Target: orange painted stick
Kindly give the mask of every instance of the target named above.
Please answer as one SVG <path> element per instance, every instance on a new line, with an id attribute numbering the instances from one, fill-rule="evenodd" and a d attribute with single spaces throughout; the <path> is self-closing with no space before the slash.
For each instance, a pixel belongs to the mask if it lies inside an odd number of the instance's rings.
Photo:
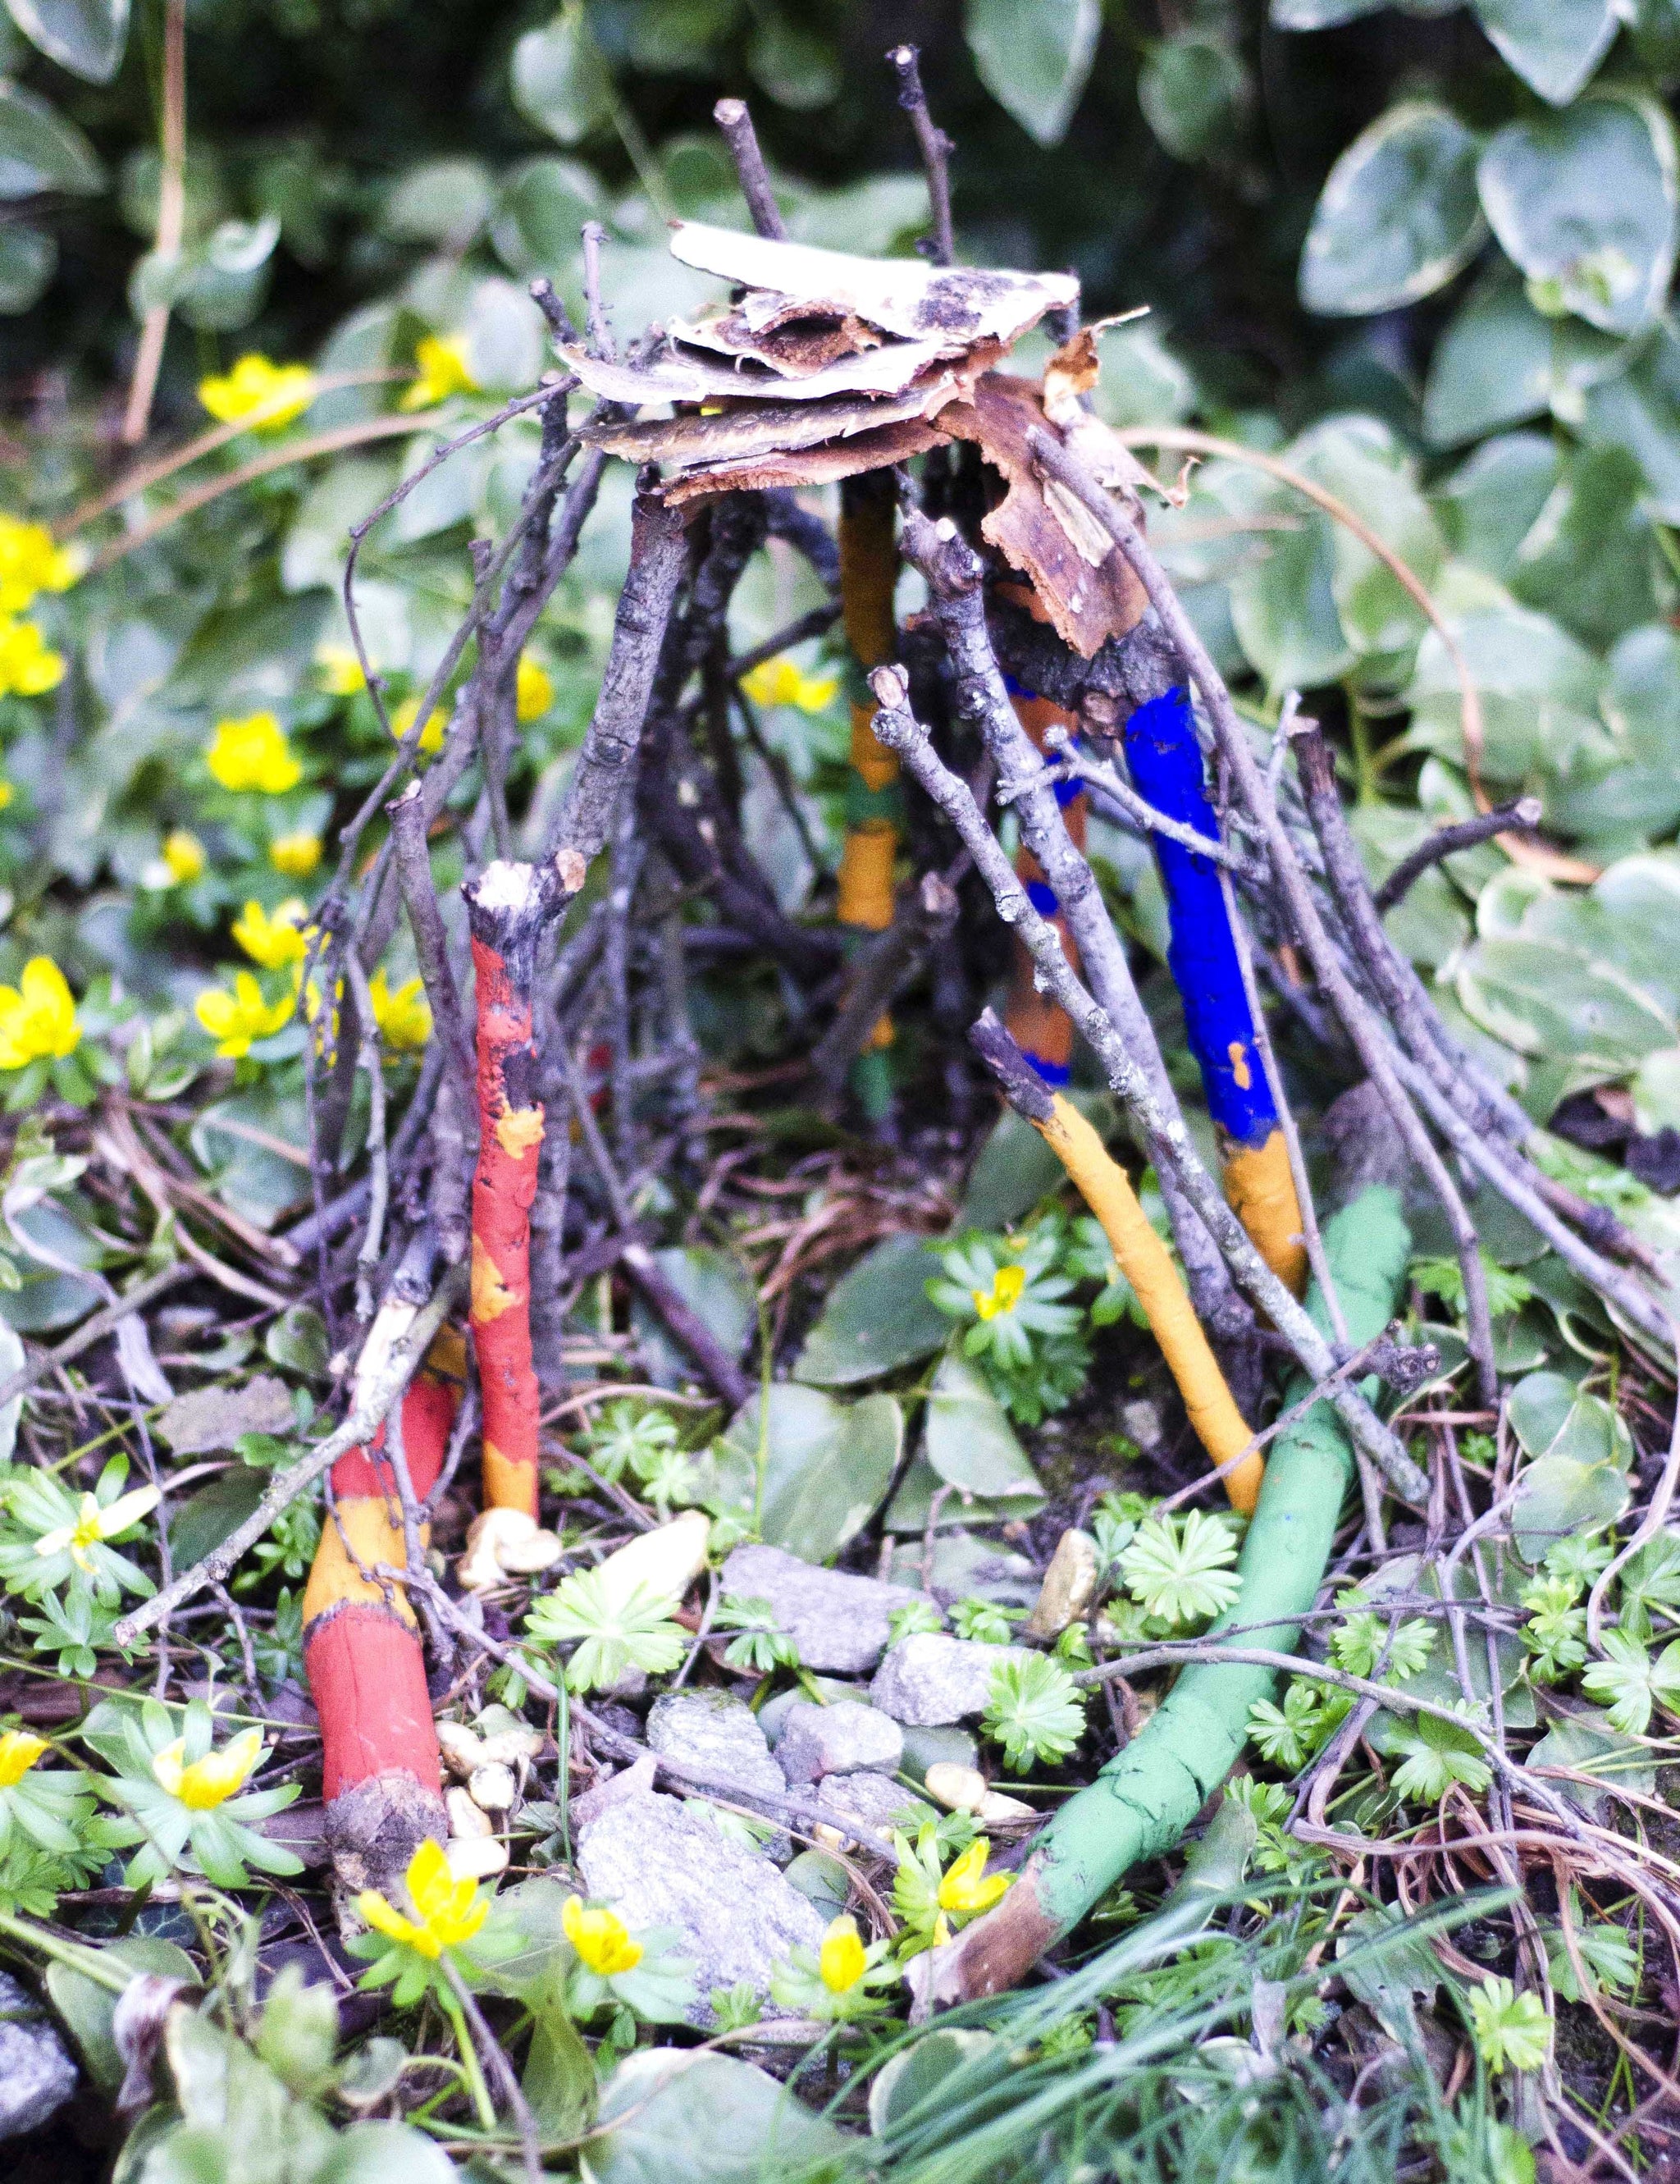
<path id="1" fill-rule="evenodd" d="M 438 1752 L 420 1635 L 401 1585 L 370 1575 L 376 1568 L 406 1564 L 403 1516 L 394 1468 L 383 1452 L 387 1430 L 381 1427 L 369 1446 L 351 1448 L 332 1468 L 333 1505 L 308 1581 L 303 1601 L 305 1664 L 321 1728 L 326 1833 L 339 1882 L 348 1891 L 381 1886 L 402 1871 L 421 1839 L 446 1837 Z M 458 1403 L 459 1384 L 427 1365 L 411 1384 L 402 1404 L 402 1445 L 414 1494 L 423 1499 L 439 1476 Z"/>
<path id="2" fill-rule="evenodd" d="M 529 1217 L 537 1190 L 545 1114 L 533 1095 L 536 1063 L 531 998 L 537 942 L 558 883 L 552 869 L 497 861 L 462 891 L 468 905 L 476 988 L 476 1039 L 480 1145 L 472 1192 L 470 1318 L 480 1373 L 484 1504 L 537 1514 L 539 1398 L 531 1346 Z"/>

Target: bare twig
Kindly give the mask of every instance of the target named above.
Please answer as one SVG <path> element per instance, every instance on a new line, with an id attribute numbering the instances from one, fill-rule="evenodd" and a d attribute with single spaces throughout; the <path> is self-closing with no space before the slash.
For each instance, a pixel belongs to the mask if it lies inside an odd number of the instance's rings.
<path id="1" fill-rule="evenodd" d="M 179 259 L 184 237 L 186 206 L 186 0 L 165 0 L 162 80 L 161 155 L 154 259 L 162 266 Z M 145 315 L 121 435 L 125 445 L 136 446 L 145 438 L 164 350 L 170 313 L 168 304 L 151 307 Z"/>
<path id="2" fill-rule="evenodd" d="M 420 784 L 415 781 L 387 806 L 400 889 L 414 938 L 418 962 L 436 1027 L 465 1111 L 472 1105 L 475 1065 L 472 1045 L 448 955 L 448 942 L 431 866 Z"/>
<path id="3" fill-rule="evenodd" d="M 1380 916 L 1398 905 L 1424 872 L 1448 857 L 1494 838 L 1506 831 L 1526 833 L 1538 830 L 1544 810 L 1538 797 L 1522 797 L 1466 821 L 1438 827 L 1402 859 L 1373 894 L 1373 902 Z"/>
<path id="4" fill-rule="evenodd" d="M 25 1393 L 112 1331 L 131 1314 L 147 1306 L 199 1272 L 195 1267 L 177 1262 L 149 1275 L 126 1295 L 99 1310 L 55 1347 L 39 1353 L 0 1384 L 0 1409 Z"/>
<path id="5" fill-rule="evenodd" d="M 765 239 L 785 239 L 787 231 L 778 209 L 747 103 L 737 98 L 723 98 L 715 104 L 714 117 L 732 155 L 755 231 Z"/>
<path id="6" fill-rule="evenodd" d="M 927 253 L 936 265 L 947 267 L 955 264 L 948 157 L 954 148 L 951 140 L 932 120 L 920 76 L 918 48 L 906 42 L 891 49 L 886 57 L 898 81 L 898 103 L 910 116 L 929 188 L 933 225 Z"/>
<path id="7" fill-rule="evenodd" d="M 811 1070 L 829 1098 L 839 1097 L 853 1061 L 861 1052 L 877 1021 L 917 971 L 931 950 L 949 937 L 955 926 L 959 902 L 951 883 L 930 872 L 899 902 L 892 925 L 871 938 L 854 963 L 845 999 L 831 1027 L 811 1055 Z"/>

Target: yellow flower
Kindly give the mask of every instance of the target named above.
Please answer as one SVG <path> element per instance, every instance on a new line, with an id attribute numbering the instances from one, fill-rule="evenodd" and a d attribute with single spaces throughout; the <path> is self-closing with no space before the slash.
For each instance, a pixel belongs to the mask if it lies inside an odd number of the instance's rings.
<path id="1" fill-rule="evenodd" d="M 275 1034 L 292 1017 L 296 996 L 289 991 L 271 1005 L 265 1002 L 255 974 L 242 969 L 236 973 L 233 992 L 214 987 L 201 993 L 195 1004 L 195 1015 L 203 1030 L 217 1041 L 217 1053 L 223 1057 L 236 1059 L 248 1056 L 253 1042 Z"/>
<path id="2" fill-rule="evenodd" d="M 270 846 L 270 861 L 273 867 L 285 877 L 306 879 L 319 867 L 322 855 L 322 844 L 320 836 L 301 829 L 276 838 Z"/>
<path id="3" fill-rule="evenodd" d="M 382 967 L 370 981 L 369 993 L 378 1031 L 384 1045 L 395 1051 L 424 1047 L 432 1033 L 432 1017 L 420 977 L 411 978 L 392 993 L 388 990 L 386 974 Z"/>
<path id="4" fill-rule="evenodd" d="M 39 1557 L 49 1557 L 67 1551 L 80 1568 L 91 1574 L 95 1567 L 90 1550 L 96 1545 L 119 1536 L 151 1513 L 160 1499 L 159 1490 L 148 1485 L 121 1496 L 108 1505 L 102 1506 L 92 1493 L 81 1494 L 74 1523 L 52 1529 L 36 1538 L 35 1552 Z"/>
<path id="5" fill-rule="evenodd" d="M 989 1321 L 1000 1312 L 1011 1310 L 1019 1301 L 1026 1284 L 1025 1268 L 1019 1264 L 1009 1264 L 999 1268 L 995 1274 L 989 1290 L 973 1289 L 970 1294 L 982 1321 Z"/>
<path id="6" fill-rule="evenodd" d="M 242 718 L 225 718 L 218 722 L 207 755 L 208 766 L 217 784 L 231 792 L 254 790 L 272 795 L 282 794 L 298 784 L 303 771 L 276 717 L 271 712 L 259 711 Z"/>
<path id="7" fill-rule="evenodd" d="M 22 1730 L 12 1730 L 0 1735 L 0 1790 L 15 1787 L 49 1747 L 47 1740 Z"/>
<path id="8" fill-rule="evenodd" d="M 824 1987 L 836 1995 L 846 1994 L 856 1987 L 867 1970 L 867 1956 L 853 1917 L 843 1914 L 834 1919 L 826 1929 L 819 1955 L 819 1968 Z"/>
<path id="9" fill-rule="evenodd" d="M 0 512 L 0 615 L 11 616 L 25 610 L 41 590 L 62 593 L 75 582 L 82 560 L 77 549 L 57 547 L 47 528 Z"/>
<path id="10" fill-rule="evenodd" d="M 433 709 L 420 735 L 417 748 L 421 754 L 433 755 L 441 748 L 447 726 L 446 716 L 441 707 Z M 412 696 L 401 704 L 391 716 L 391 733 L 399 743 L 409 732 L 419 716 L 420 698 Z"/>
<path id="11" fill-rule="evenodd" d="M 241 356 L 226 375 L 208 376 L 199 382 L 198 395 L 203 408 L 220 423 L 242 423 L 264 434 L 281 432 L 311 405 L 319 389 L 316 374 L 304 365 L 276 365 L 260 354 Z"/>
<path id="12" fill-rule="evenodd" d="M 74 1000 L 62 971 L 49 957 L 36 956 L 25 966 L 18 988 L 0 985 L 0 1069 L 19 1069 L 38 1059 L 62 1058 L 74 1052 L 81 1037 Z"/>
<path id="13" fill-rule="evenodd" d="M 431 1959 L 437 1960 L 446 1949 L 468 1942 L 483 1925 L 489 1911 L 489 1899 L 478 1896 L 471 1880 L 454 1880 L 443 1851 L 436 1841 L 427 1838 L 415 1850 L 405 1874 L 406 1891 L 417 1916 L 413 1920 L 401 1914 L 380 1892 L 367 1889 L 358 1896 L 356 1907 L 369 1926 Z"/>
<path id="14" fill-rule="evenodd" d="M 516 718 L 522 723 L 536 720 L 548 710 L 554 700 L 554 686 L 551 677 L 540 664 L 522 655 L 518 664 L 515 699 Z"/>
<path id="15" fill-rule="evenodd" d="M 568 1897 L 562 1907 L 562 1923 L 566 1936 L 586 1966 L 602 1977 L 631 1970 L 643 1959 L 643 1946 L 631 1939 L 623 1921 L 609 1908 L 587 1908 L 576 1894 Z"/>
<path id="16" fill-rule="evenodd" d="M 987 1876 L 983 1872 L 991 1851 L 988 1840 L 977 1836 L 945 1873 L 937 1892 L 940 1910 L 971 1915 L 987 1910 L 1006 1893 L 1011 1877 L 1004 1873 Z"/>
<path id="17" fill-rule="evenodd" d="M 783 655 L 759 664 L 743 678 L 742 688 L 754 703 L 769 707 L 793 705 L 810 715 L 826 709 L 838 689 L 838 677 L 807 675 L 791 657 Z"/>
<path id="18" fill-rule="evenodd" d="M 0 624 L 0 694 L 36 697 L 54 688 L 63 678 L 66 668 L 63 655 L 49 648 L 38 626 L 30 621 L 12 621 Z"/>
<path id="19" fill-rule="evenodd" d="M 323 644 L 316 649 L 314 661 L 321 675 L 323 687 L 329 694 L 339 697 L 351 696 L 366 688 L 366 681 L 359 656 L 352 648 L 332 644 Z"/>
<path id="20" fill-rule="evenodd" d="M 195 835 L 185 829 L 175 829 L 166 837 L 163 844 L 163 859 L 175 884 L 188 884 L 200 878 L 206 869 L 207 857 L 203 845 Z"/>
<path id="21" fill-rule="evenodd" d="M 247 901 L 242 916 L 231 925 L 231 935 L 246 954 L 263 969 L 276 970 L 303 961 L 308 950 L 304 929 L 309 913 L 306 904 L 299 898 L 283 902 L 270 916 L 254 900 Z"/>
<path id="22" fill-rule="evenodd" d="M 184 1763 L 184 1738 L 178 1738 L 153 1756 L 152 1772 L 159 1786 L 194 1812 L 217 1808 L 242 1790 L 260 1760 L 264 1747 L 260 1730 L 253 1727 L 242 1731 L 219 1750 L 211 1750 L 192 1763 Z"/>
<path id="23" fill-rule="evenodd" d="M 441 402 L 457 393 L 479 391 L 468 366 L 466 339 L 460 334 L 443 337 L 427 336 L 420 340 L 414 354 L 418 376 L 402 397 L 400 406 L 404 410 L 417 410 Z"/>
<path id="24" fill-rule="evenodd" d="M 0 811 L 8 808 L 14 800 L 15 789 L 11 783 L 0 778 Z"/>

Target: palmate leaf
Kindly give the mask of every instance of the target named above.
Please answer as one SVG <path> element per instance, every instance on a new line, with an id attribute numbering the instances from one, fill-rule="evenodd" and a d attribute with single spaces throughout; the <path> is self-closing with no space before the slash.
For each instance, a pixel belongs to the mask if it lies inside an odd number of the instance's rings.
<path id="1" fill-rule="evenodd" d="M 1460 1783 L 1473 1794 L 1479 1794 L 1492 1780 L 1492 1770 L 1472 1730 L 1435 1713 L 1421 1713 L 1399 1732 L 1394 1740 L 1396 1748 L 1406 1755 L 1393 1776 L 1393 1786 L 1399 1796 L 1413 1802 L 1438 1804 L 1455 1783 Z"/>
<path id="2" fill-rule="evenodd" d="M 1056 1764 L 1071 1751 L 1084 1731 L 1084 1699 L 1068 1673 L 1057 1661 L 1033 1653 L 1022 1659 L 1002 1661 L 993 1669 L 990 1696 L 982 1719 L 987 1734 L 1003 1747 L 1006 1763 L 1015 1774 L 1026 1773 L 1035 1762 Z"/>
<path id="3" fill-rule="evenodd" d="M 666 1674 L 679 1665 L 689 1636 L 670 1616 L 676 1602 L 643 1583 L 621 1600 L 614 1598 L 597 1570 L 576 1572 L 533 1607 L 525 1628 L 539 1643 L 575 1646 L 566 1669 L 567 1687 L 578 1692 L 609 1688 L 633 1668 L 650 1675 Z"/>
<path id="4" fill-rule="evenodd" d="M 1143 1522 L 1120 1556 L 1120 1568 L 1131 1596 L 1150 1614 L 1174 1626 L 1204 1620 L 1233 1606 L 1240 1592 L 1240 1581 L 1230 1567 L 1236 1560 L 1238 1543 L 1226 1519 L 1193 1510 L 1182 1518 L 1153 1517 Z"/>
<path id="5" fill-rule="evenodd" d="M 1620 1630 L 1604 1634 L 1605 1660 L 1588 1665 L 1581 1677 L 1583 1691 L 1605 1702 L 1611 1726 L 1627 1736 L 1642 1736 L 1648 1730 L 1655 1705 L 1672 1711 L 1680 1706 L 1680 1639 L 1672 1642 L 1655 1657 L 1636 1636 Z"/>

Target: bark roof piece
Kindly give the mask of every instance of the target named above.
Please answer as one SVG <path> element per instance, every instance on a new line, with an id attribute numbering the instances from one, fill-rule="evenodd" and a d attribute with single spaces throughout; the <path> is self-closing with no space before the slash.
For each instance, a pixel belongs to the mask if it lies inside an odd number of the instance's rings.
<path id="1" fill-rule="evenodd" d="M 804 488 L 824 485 L 909 460 L 941 443 L 943 437 L 935 426 L 918 419 L 906 419 L 801 450 L 792 449 L 685 469 L 664 488 L 663 498 L 671 506 L 679 508 L 731 492 L 782 487 Z"/>
<path id="2" fill-rule="evenodd" d="M 1035 471 L 1028 437 L 1032 430 L 1052 431 L 1037 387 L 1024 379 L 991 371 L 976 382 L 967 399 L 948 402 L 937 414 L 939 433 L 974 443 L 1006 481 L 1006 497 L 982 519 L 982 533 L 1032 584 L 1063 641 L 1086 660 L 1093 657 L 1108 638 L 1122 636 L 1137 625 L 1148 608 L 1147 598 L 1119 549 L 1064 493 L 1050 497 Z"/>
<path id="3" fill-rule="evenodd" d="M 965 345 L 937 340 L 887 342 L 798 376 L 791 376 L 751 354 L 740 354 L 734 361 L 682 348 L 668 337 L 633 364 L 597 358 L 581 344 L 560 343 L 558 351 L 565 365 L 589 390 L 608 400 L 641 406 L 658 403 L 708 403 L 747 398 L 774 402 L 807 404 L 854 393 L 897 397 L 949 357 L 961 357 Z"/>
<path id="4" fill-rule="evenodd" d="M 836 316 L 849 314 L 904 340 L 934 338 L 965 345 L 984 338 L 1013 343 L 1049 310 L 1076 304 L 1080 290 L 1075 276 L 933 265 L 925 260 L 871 259 L 754 236 L 690 221 L 674 222 L 670 248 L 679 261 L 748 289 L 738 309 L 749 328 L 768 327 L 785 315 L 788 298 Z"/>

